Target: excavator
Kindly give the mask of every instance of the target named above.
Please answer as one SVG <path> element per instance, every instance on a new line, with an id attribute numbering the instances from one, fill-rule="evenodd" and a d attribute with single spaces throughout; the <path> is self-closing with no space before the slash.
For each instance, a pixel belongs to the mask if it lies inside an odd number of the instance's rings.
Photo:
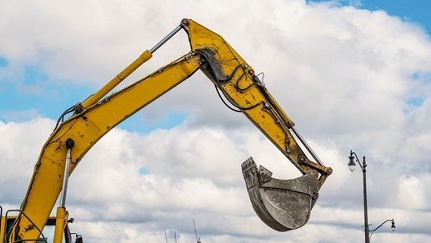
<path id="1" fill-rule="evenodd" d="M 83 101 L 72 106 L 62 113 L 53 131 L 42 148 L 34 169 L 26 194 L 19 209 L 6 211 L 0 207 L 1 222 L 0 227 L 0 235 L 3 243 L 22 242 L 35 242 L 72 243 L 72 237 L 75 243 L 84 242 L 79 234 L 71 233 L 68 226 L 73 220 L 66 209 L 66 198 L 69 177 L 88 151 L 107 133 L 116 126 L 187 79 L 200 69 L 215 86 L 217 92 L 227 106 L 245 115 L 301 173 L 300 177 L 286 180 L 273 178 L 271 171 L 262 166 L 258 167 L 251 156 L 241 164 L 243 177 L 253 209 L 261 220 L 271 228 L 277 231 L 286 231 L 298 229 L 309 221 L 312 209 L 318 198 L 318 193 L 328 176 L 332 173 L 332 169 L 323 164 L 294 126 L 294 122 L 290 119 L 266 88 L 263 82 L 247 62 L 219 35 L 191 19 L 182 19 L 179 25 L 151 49 L 144 52 L 103 87 Z M 143 78 L 115 92 L 111 91 L 145 62 L 149 60 L 157 50 L 182 29 L 188 36 L 191 51 Z M 59 205 L 55 208 L 57 201 Z"/>

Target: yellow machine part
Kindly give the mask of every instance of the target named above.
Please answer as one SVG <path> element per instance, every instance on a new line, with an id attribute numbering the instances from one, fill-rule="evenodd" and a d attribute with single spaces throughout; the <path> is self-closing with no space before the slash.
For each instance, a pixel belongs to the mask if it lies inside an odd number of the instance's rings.
<path id="1" fill-rule="evenodd" d="M 289 118 L 256 75 L 251 66 L 219 35 L 190 19 L 183 19 L 179 27 L 187 32 L 192 51 L 119 91 L 111 94 L 107 94 L 137 68 L 152 56 L 152 51 L 145 51 L 133 62 L 97 92 L 70 110 L 74 112 L 68 119 L 60 122 L 43 146 L 25 197 L 20 210 L 34 222 L 31 222 L 25 217 L 19 217 L 13 239 L 36 239 L 40 233 L 34 228 L 43 228 L 62 189 L 64 176 L 69 176 L 84 156 L 100 138 L 117 125 L 191 76 L 196 71 L 200 69 L 224 95 L 229 102 L 246 116 L 290 161 L 304 175 L 300 178 L 284 182 L 271 177 L 266 169 L 258 170 L 252 159 L 247 160 L 242 166 L 247 189 L 254 209 L 261 219 L 271 227 L 277 230 L 284 231 L 298 228 L 306 223 L 317 197 L 318 191 L 332 170 L 321 163 L 310 160 L 298 144 L 291 131 L 297 135 L 293 121 Z M 71 139 L 75 144 L 71 150 L 70 167 L 65 169 L 65 160 L 68 148 L 65 144 Z M 67 211 L 60 210 L 59 214 L 67 218 Z M 309 149 L 302 139 L 299 140 Z"/>

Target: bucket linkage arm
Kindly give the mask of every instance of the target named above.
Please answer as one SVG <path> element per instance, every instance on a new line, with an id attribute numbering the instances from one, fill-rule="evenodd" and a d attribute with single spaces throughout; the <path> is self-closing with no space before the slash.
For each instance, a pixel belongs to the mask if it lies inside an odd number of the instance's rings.
<path id="1" fill-rule="evenodd" d="M 200 54 L 205 61 L 200 68 L 214 84 L 234 110 L 240 111 L 282 152 L 304 176 L 290 180 L 281 180 L 272 178 L 270 171 L 262 167 L 258 170 L 252 158 L 249 159 L 242 164 L 243 175 L 252 205 L 258 216 L 270 227 L 279 231 L 286 231 L 299 228 L 308 221 L 312 209 L 318 197 L 318 191 L 332 171 L 331 167 L 325 167 L 294 127 L 294 123 L 284 112 L 266 88 L 264 84 L 255 73 L 251 66 L 220 36 L 193 21 L 186 19 L 182 21 L 183 28 L 188 34 L 192 50 Z M 310 161 L 295 140 L 299 140 L 316 162 Z"/>

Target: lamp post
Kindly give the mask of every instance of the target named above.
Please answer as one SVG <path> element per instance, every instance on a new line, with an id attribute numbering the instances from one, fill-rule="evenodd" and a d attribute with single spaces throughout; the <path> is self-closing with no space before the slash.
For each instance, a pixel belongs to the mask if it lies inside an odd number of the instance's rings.
<path id="1" fill-rule="evenodd" d="M 364 217 L 365 237 L 365 243 L 370 243 L 369 227 L 368 220 L 367 198 L 366 177 L 366 166 L 367 166 L 365 157 L 364 155 L 362 165 L 360 162 L 355 152 L 351 151 L 350 152 L 349 161 L 348 165 L 349 169 L 353 172 L 355 168 L 356 164 L 355 165 L 355 160 L 356 158 L 356 162 L 360 167 L 363 173 L 363 193 L 364 213 Z"/>
<path id="2" fill-rule="evenodd" d="M 394 219 L 387 220 L 380 224 L 379 226 L 372 230 L 369 229 L 368 218 L 367 194 L 366 179 L 366 165 L 367 167 L 365 155 L 363 158 L 362 164 L 361 164 L 356 153 L 351 150 L 350 153 L 349 159 L 348 166 L 351 172 L 355 171 L 356 163 L 360 166 L 360 167 L 363 173 L 363 193 L 364 213 L 365 243 L 370 243 L 370 238 L 374 232 L 385 224 L 385 223 L 390 222 L 392 223 L 391 226 L 392 231 L 394 231 L 396 227 L 395 228 L 395 223 Z"/>

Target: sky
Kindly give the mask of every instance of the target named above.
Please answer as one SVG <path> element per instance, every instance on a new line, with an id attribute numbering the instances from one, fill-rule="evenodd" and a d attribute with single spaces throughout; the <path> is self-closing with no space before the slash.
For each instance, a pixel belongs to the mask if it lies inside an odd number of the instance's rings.
<path id="1" fill-rule="evenodd" d="M 276 232 L 266 226 L 254 213 L 243 181 L 240 164 L 250 156 L 273 172 L 275 178 L 286 179 L 298 176 L 298 172 L 245 117 L 226 108 L 219 99 L 212 85 L 203 74 L 198 73 L 114 129 L 98 142 L 82 161 L 70 178 L 67 201 L 68 212 L 76 220 L 70 227 L 88 242 L 165 242 L 165 231 L 169 242 L 195 242 L 194 219 L 197 233 L 203 243 L 239 242 L 317 242 L 321 243 L 360 242 L 364 241 L 362 174 L 360 168 L 351 173 L 346 165 L 351 149 L 361 158 L 366 156 L 368 205 L 370 230 L 389 219 L 395 219 L 396 229 L 393 233 L 388 222 L 372 234 L 372 242 L 431 242 L 429 227 L 431 223 L 431 98 L 431 23 L 425 12 L 431 4 L 424 0 L 310 1 L 301 0 L 257 1 L 162 0 L 158 1 L 72 1 L 60 2 L 23 0 L 19 1 L 1 1 L 0 6 L 0 204 L 4 209 L 19 208 L 40 150 L 62 112 L 95 92 L 146 49 L 150 49 L 178 25 L 183 17 L 191 18 L 223 36 L 257 72 L 264 72 L 264 81 L 267 88 L 295 123 L 297 128 L 323 162 L 335 170 L 320 190 L 320 196 L 306 225 L 294 231 Z M 187 36 L 181 32 L 153 54 L 153 58 L 122 84 L 121 89 L 189 51 Z"/>

